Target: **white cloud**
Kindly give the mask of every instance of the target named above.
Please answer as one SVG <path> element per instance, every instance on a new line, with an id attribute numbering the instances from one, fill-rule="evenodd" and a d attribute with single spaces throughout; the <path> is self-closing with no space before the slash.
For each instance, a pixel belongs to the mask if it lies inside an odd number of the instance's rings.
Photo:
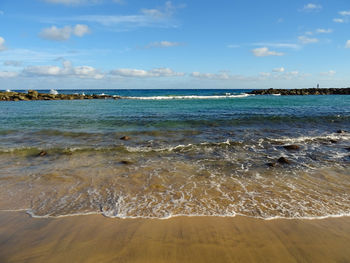
<path id="1" fill-rule="evenodd" d="M 57 77 L 62 76 L 73 77 L 84 78 L 101 79 L 105 76 L 104 75 L 94 68 L 89 66 L 83 66 L 73 67 L 72 62 L 66 60 L 62 62 L 62 67 L 47 65 L 49 66 L 32 66 L 26 67 L 23 71 L 24 74 L 28 76 L 52 76 Z"/>
<path id="2" fill-rule="evenodd" d="M 267 48 L 269 47 L 260 47 L 262 48 L 257 48 L 252 50 L 252 51 L 254 55 L 255 56 L 259 57 L 272 56 L 282 56 L 285 54 L 281 52 L 271 51 Z"/>
<path id="3" fill-rule="evenodd" d="M 320 75 L 325 76 L 331 77 L 335 75 L 336 73 L 336 71 L 332 70 L 330 70 L 326 72 L 321 72 Z"/>
<path id="4" fill-rule="evenodd" d="M 0 78 L 13 78 L 18 76 L 18 72 L 12 72 L 4 71 L 0 71 Z"/>
<path id="5" fill-rule="evenodd" d="M 340 18 L 335 18 L 332 20 L 336 23 L 343 23 L 346 21 L 344 19 Z"/>
<path id="6" fill-rule="evenodd" d="M 203 79 L 211 79 L 228 80 L 230 77 L 230 75 L 224 72 L 225 73 L 208 73 L 192 72 L 190 75 L 191 77 Z"/>
<path id="7" fill-rule="evenodd" d="M 347 40 L 346 45 L 345 43 L 345 48 L 350 48 L 350 40 Z"/>
<path id="8" fill-rule="evenodd" d="M 172 2 L 171 1 L 167 1 L 163 7 L 152 9 L 147 9 L 145 8 L 141 9 L 141 13 L 145 15 L 154 17 L 159 18 L 171 16 L 175 12 L 178 7 L 173 6 Z M 182 7 L 184 6 L 180 6 L 180 8 Z"/>
<path id="9" fill-rule="evenodd" d="M 141 9 L 138 14 L 124 15 L 80 15 L 80 16 L 52 18 L 52 17 L 41 19 L 41 22 L 52 23 L 59 23 L 71 21 L 82 23 L 96 23 L 109 28 L 110 30 L 117 31 L 125 31 L 141 27 L 160 27 L 162 28 L 177 27 L 178 25 L 177 21 L 173 18 L 174 13 L 180 8 L 184 8 L 184 5 L 175 6 L 169 1 L 163 6 L 152 9 Z"/>
<path id="10" fill-rule="evenodd" d="M 303 44 L 307 44 L 316 43 L 320 41 L 316 38 L 311 38 L 304 36 L 299 36 L 298 38 L 301 43 Z"/>
<path id="11" fill-rule="evenodd" d="M 165 48 L 179 46 L 183 44 L 179 42 L 162 41 L 158 42 L 156 42 L 150 43 L 150 44 L 145 47 L 147 48 Z"/>
<path id="12" fill-rule="evenodd" d="M 259 75 L 264 78 L 272 76 L 271 75 L 271 73 L 269 72 L 260 72 Z"/>
<path id="13" fill-rule="evenodd" d="M 30 66 L 25 69 L 25 73 L 31 74 L 34 75 L 38 75 L 53 76 L 62 75 L 63 73 L 62 69 L 60 67 L 56 66 Z"/>
<path id="14" fill-rule="evenodd" d="M 333 32 L 333 30 L 331 29 L 324 29 L 320 28 L 316 30 L 316 33 L 321 34 L 329 34 Z"/>
<path id="15" fill-rule="evenodd" d="M 4 15 L 4 11 L 0 10 L 0 15 Z"/>
<path id="16" fill-rule="evenodd" d="M 49 40 L 60 41 L 64 41 L 69 39 L 71 35 L 72 28 L 70 26 L 66 26 L 62 28 L 58 28 L 55 26 L 51 26 L 53 27 L 43 29 L 40 33 L 39 36 L 42 38 Z"/>
<path id="17" fill-rule="evenodd" d="M 350 10 L 348 11 L 340 11 L 339 14 L 343 16 L 350 16 Z"/>
<path id="18" fill-rule="evenodd" d="M 110 73 L 112 76 L 125 77 L 148 78 L 146 77 L 169 77 L 180 76 L 184 76 L 184 73 L 174 72 L 172 69 L 168 68 L 157 68 L 149 70 L 133 69 L 127 69 L 123 68 L 125 69 L 116 69 L 111 71 Z"/>
<path id="19" fill-rule="evenodd" d="M 88 26 L 87 25 L 77 24 L 73 29 L 73 33 L 75 36 L 82 37 L 87 34 L 90 33 L 90 30 Z"/>
<path id="20" fill-rule="evenodd" d="M 88 78 L 101 79 L 105 76 L 104 75 L 98 72 L 95 68 L 88 66 L 79 66 L 74 68 L 74 75 L 79 77 L 82 78 Z"/>
<path id="21" fill-rule="evenodd" d="M 287 79 L 289 80 L 305 76 L 305 74 L 300 74 L 299 71 L 295 70 L 296 71 L 286 72 L 281 75 L 282 80 L 283 79 Z"/>
<path id="22" fill-rule="evenodd" d="M 3 65 L 6 66 L 19 67 L 23 64 L 22 63 L 21 61 L 7 60 L 5 61 L 4 61 Z"/>
<path id="23" fill-rule="evenodd" d="M 279 67 L 281 68 L 275 68 L 271 71 L 276 72 L 280 72 L 280 73 L 285 71 L 285 68 L 283 67 Z"/>
<path id="24" fill-rule="evenodd" d="M 273 43 L 261 42 L 259 43 L 254 43 L 251 45 L 256 46 L 262 46 L 276 48 L 285 48 L 296 49 L 300 49 L 301 47 L 300 45 L 292 43 Z"/>
<path id="25" fill-rule="evenodd" d="M 82 37 L 87 34 L 90 33 L 90 28 L 86 25 L 78 24 L 73 27 L 69 26 L 66 26 L 62 28 L 59 28 L 55 26 L 49 27 L 51 28 L 46 28 L 41 31 L 39 35 L 41 38 L 54 41 L 64 41 L 68 40 L 71 36 L 72 34 L 78 37 Z"/>
<path id="26" fill-rule="evenodd" d="M 0 51 L 3 51 L 7 49 L 4 44 L 5 44 L 5 39 L 1 37 L 0 38 Z"/>
<path id="27" fill-rule="evenodd" d="M 308 11 L 306 12 L 314 11 L 318 11 L 322 9 L 322 7 L 323 6 L 312 3 L 310 3 L 306 5 L 302 8 L 302 11 Z"/>
<path id="28" fill-rule="evenodd" d="M 270 72 L 260 72 L 258 75 L 254 76 L 232 75 L 227 72 L 215 73 L 208 73 L 192 72 L 190 75 L 191 77 L 204 80 L 211 80 L 226 81 L 224 80 L 233 81 L 250 81 L 273 80 L 286 80 L 297 79 L 308 76 L 307 74 L 302 74 L 297 71 L 285 72 L 285 70 L 283 67 L 275 69 L 274 68 L 273 72 L 277 72 L 280 74 L 274 74 Z"/>

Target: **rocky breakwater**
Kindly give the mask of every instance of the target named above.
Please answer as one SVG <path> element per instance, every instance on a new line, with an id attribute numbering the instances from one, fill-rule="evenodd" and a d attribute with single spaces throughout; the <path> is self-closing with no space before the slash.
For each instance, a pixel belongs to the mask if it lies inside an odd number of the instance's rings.
<path id="1" fill-rule="evenodd" d="M 97 99 L 120 99 L 121 97 L 120 96 L 104 95 L 106 94 L 100 95 L 94 94 L 90 95 L 78 94 L 59 94 L 39 93 L 38 91 L 32 90 L 28 90 L 28 92 L 27 93 L 21 92 L 0 92 L 0 101 L 21 101 L 44 100 L 74 100 Z"/>
<path id="2" fill-rule="evenodd" d="M 250 92 L 249 93 L 249 94 L 258 95 L 350 95 L 350 88 L 311 88 L 309 89 L 270 89 L 254 90 Z"/>

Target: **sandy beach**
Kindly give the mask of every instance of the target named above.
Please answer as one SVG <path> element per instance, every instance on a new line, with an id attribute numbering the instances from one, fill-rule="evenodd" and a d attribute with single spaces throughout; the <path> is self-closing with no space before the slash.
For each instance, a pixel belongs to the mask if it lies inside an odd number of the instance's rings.
<path id="1" fill-rule="evenodd" d="M 218 217 L 179 217 L 165 220 L 153 219 L 112 219 L 97 215 L 42 219 L 32 218 L 23 212 L 0 212 L 0 262 L 4 263 L 13 262 L 350 262 L 350 218 L 346 217 L 317 220 L 264 220 L 245 217 L 222 218 Z"/>

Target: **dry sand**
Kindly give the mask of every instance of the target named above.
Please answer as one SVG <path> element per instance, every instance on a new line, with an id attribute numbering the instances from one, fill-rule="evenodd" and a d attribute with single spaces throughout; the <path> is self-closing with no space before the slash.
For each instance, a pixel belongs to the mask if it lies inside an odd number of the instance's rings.
<path id="1" fill-rule="evenodd" d="M 166 220 L 146 219 L 110 219 L 99 215 L 81 216 L 51 219 L 35 219 L 21 212 L 0 212 L 0 263 L 16 262 L 115 262 L 238 262 L 350 262 L 350 217 L 316 220 L 273 220 L 267 221 L 243 217 L 228 218 L 210 217 L 179 217 Z"/>

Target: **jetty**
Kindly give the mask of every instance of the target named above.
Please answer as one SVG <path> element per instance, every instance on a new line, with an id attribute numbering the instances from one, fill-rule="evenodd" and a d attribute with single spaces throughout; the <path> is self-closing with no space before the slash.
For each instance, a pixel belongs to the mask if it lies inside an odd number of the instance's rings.
<path id="1" fill-rule="evenodd" d="M 289 95 L 350 95 L 350 88 L 319 88 L 299 89 L 274 89 L 270 88 L 272 89 L 259 89 L 248 92 L 248 94 L 259 95 L 284 95 L 282 96 Z"/>
<path id="2" fill-rule="evenodd" d="M 103 94 L 92 94 L 88 95 L 82 94 L 61 94 L 41 93 L 37 92 L 39 91 L 32 90 L 28 90 L 28 92 L 27 93 L 23 92 L 16 92 L 10 91 L 0 92 L 0 101 L 21 101 L 44 100 L 76 100 L 99 99 L 119 99 L 122 97 L 118 96 L 114 95 L 115 96 Z"/>

